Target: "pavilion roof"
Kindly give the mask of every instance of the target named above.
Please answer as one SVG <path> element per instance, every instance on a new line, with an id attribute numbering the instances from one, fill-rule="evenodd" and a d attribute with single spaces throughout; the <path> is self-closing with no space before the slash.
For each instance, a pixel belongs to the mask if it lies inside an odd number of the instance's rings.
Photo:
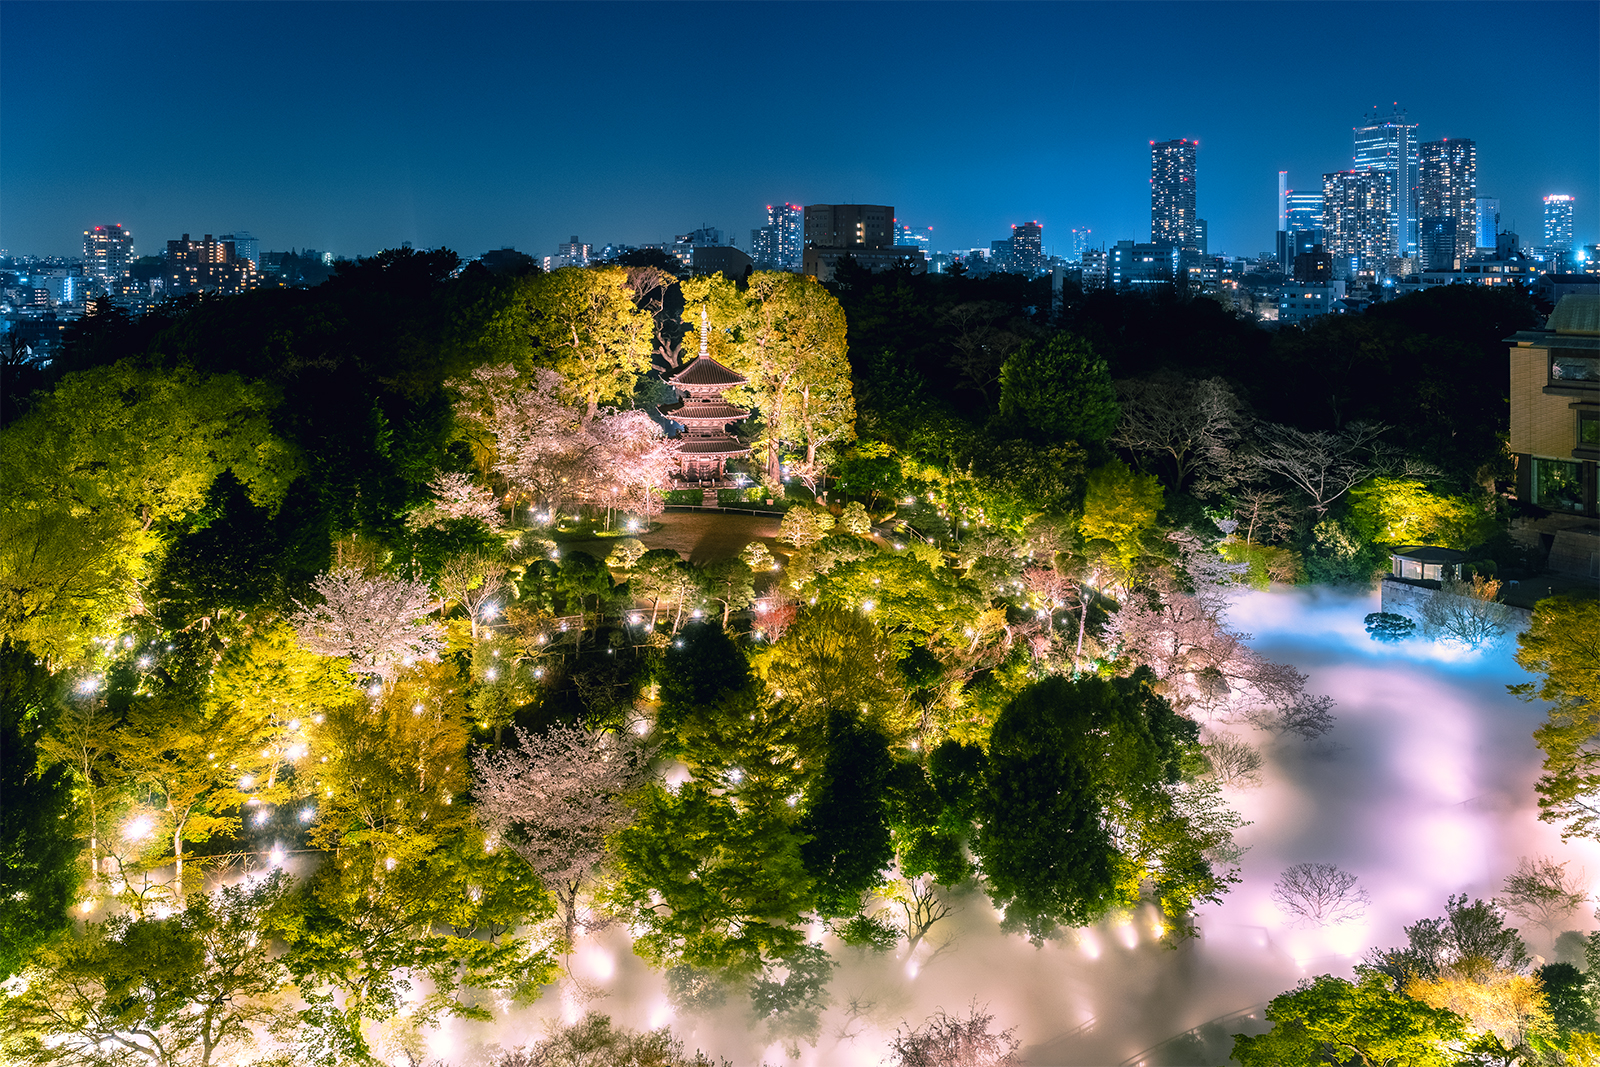
<path id="1" fill-rule="evenodd" d="M 704 456 L 739 456 L 748 454 L 751 450 L 749 446 L 743 445 L 736 439 L 730 436 L 725 436 L 720 438 L 691 438 L 683 439 L 678 451 L 681 454 Z"/>
<path id="2" fill-rule="evenodd" d="M 747 379 L 709 356 L 700 356 L 668 377 L 668 381 L 675 385 L 706 386 L 720 386 L 729 387 L 746 383 Z"/>

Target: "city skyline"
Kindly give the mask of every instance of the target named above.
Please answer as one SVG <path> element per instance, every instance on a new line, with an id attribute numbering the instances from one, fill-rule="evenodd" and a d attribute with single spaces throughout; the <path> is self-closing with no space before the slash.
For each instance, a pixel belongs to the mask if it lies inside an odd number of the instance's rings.
<path id="1" fill-rule="evenodd" d="M 1286 6 L 1240 33 L 1222 5 L 1141 5 L 1141 46 L 1158 51 L 1181 38 L 1196 57 L 1125 93 L 1080 92 L 1113 72 L 1135 15 L 1114 6 L 944 6 L 941 20 L 919 20 L 910 6 L 807 5 L 895 43 L 922 76 L 809 52 L 799 31 L 779 44 L 783 68 L 805 77 L 784 136 L 776 136 L 768 91 L 684 89 L 676 111 L 670 86 L 630 77 L 688 46 L 700 63 L 750 73 L 740 59 L 793 9 L 674 6 L 668 19 L 656 7 L 231 5 L 226 7 L 4 5 L 0 6 L 0 129 L 9 150 L 0 161 L 0 245 L 15 254 L 79 256 L 84 229 L 121 222 L 146 256 L 183 233 L 250 231 L 266 250 L 308 247 L 361 256 L 402 244 L 451 247 L 466 257 L 508 245 L 541 257 L 576 233 L 588 244 L 658 242 L 705 223 L 725 230 L 743 249 L 771 203 L 889 203 L 937 249 L 983 247 L 1030 219 L 1041 222 L 1045 253 L 1070 254 L 1073 229 L 1091 228 L 1097 245 L 1149 238 L 1149 141 L 1198 140 L 1198 217 L 1206 219 L 1211 250 L 1252 256 L 1274 247 L 1277 171 L 1296 189 L 1316 189 L 1323 174 L 1352 168 L 1351 133 L 1367 112 L 1404 108 L 1420 142 L 1467 138 L 1477 143 L 1478 195 L 1501 201 L 1502 224 L 1538 244 L 1546 195 L 1575 196 L 1574 244 L 1593 243 L 1600 232 L 1600 91 L 1584 45 L 1600 28 L 1593 4 L 1477 5 L 1504 47 L 1538 46 L 1553 69 L 1572 73 L 1560 107 L 1460 78 L 1425 50 L 1396 65 L 1388 41 L 1350 45 L 1327 92 L 1254 87 L 1253 63 L 1270 55 L 1271 39 L 1316 25 L 1314 12 Z M 239 92 L 194 94 L 147 109 L 108 107 L 164 54 L 201 54 L 225 39 L 247 39 L 260 61 Z M 74 68 L 84 12 L 132 58 L 129 64 Z M 604 39 L 592 78 L 569 73 L 560 42 Z M 1396 36 L 1421 40 L 1427 12 L 1401 8 L 1390 25 Z M 851 123 L 842 117 L 876 95 L 889 107 L 886 123 Z M 1000 63 L 1020 33 L 1037 42 L 1035 63 Z M 707 133 L 681 142 L 712 99 Z M 1053 74 L 1058 54 L 1073 56 L 1067 87 Z M 666 109 L 637 106 L 645 83 Z M 1249 97 L 1247 110 L 1225 106 L 1234 93 Z M 1176 91 L 1197 78 L 1209 91 Z"/>

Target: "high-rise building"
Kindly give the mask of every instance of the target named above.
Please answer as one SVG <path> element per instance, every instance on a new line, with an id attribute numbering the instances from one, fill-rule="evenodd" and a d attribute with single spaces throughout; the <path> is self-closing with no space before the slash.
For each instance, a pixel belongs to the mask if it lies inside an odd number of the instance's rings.
<path id="1" fill-rule="evenodd" d="M 1352 273 L 1375 274 L 1396 256 L 1393 214 L 1394 193 L 1392 187 L 1393 176 L 1390 172 L 1375 169 L 1366 171 L 1344 171 L 1324 175 L 1324 228 L 1326 249 L 1334 258 L 1335 277 L 1346 278 Z"/>
<path id="2" fill-rule="evenodd" d="M 895 247 L 919 248 L 927 250 L 931 241 L 931 227 L 924 230 L 916 230 L 909 226 L 896 222 L 895 227 Z"/>
<path id="3" fill-rule="evenodd" d="M 96 226 L 84 233 L 84 274 L 94 280 L 109 293 L 120 294 L 128 282 L 129 268 L 135 257 L 132 236 L 119 223 L 106 226 Z"/>
<path id="4" fill-rule="evenodd" d="M 1286 196 L 1286 224 L 1285 229 L 1291 232 L 1324 228 L 1324 190 L 1306 191 L 1289 190 Z"/>
<path id="5" fill-rule="evenodd" d="M 1456 243 L 1450 258 L 1470 258 L 1476 250 L 1476 143 L 1469 139 L 1443 139 L 1420 144 L 1417 195 L 1417 219 L 1449 219 L 1453 224 L 1450 228 Z M 1435 265 L 1425 253 L 1420 256 L 1429 269 L 1449 269 L 1450 263 Z M 1436 225 L 1433 235 L 1437 246 L 1438 229 Z"/>
<path id="6" fill-rule="evenodd" d="M 1197 141 L 1181 139 L 1162 142 L 1151 142 L 1151 221 L 1152 243 L 1184 247 L 1195 247 Z"/>
<path id="7" fill-rule="evenodd" d="M 1088 227 L 1076 227 L 1071 232 L 1071 252 L 1073 258 L 1081 260 L 1082 254 L 1092 248 L 1092 230 Z"/>
<path id="8" fill-rule="evenodd" d="M 1415 137 L 1416 125 L 1405 122 L 1406 113 L 1397 108 L 1387 119 L 1375 113 L 1364 117 L 1362 125 L 1354 128 L 1354 172 L 1375 172 L 1389 175 L 1387 188 L 1391 257 L 1414 257 L 1417 249 L 1416 192 L 1419 166 L 1418 147 Z"/>
<path id="9" fill-rule="evenodd" d="M 1496 198 L 1480 198 L 1475 199 L 1475 236 L 1477 249 L 1492 250 L 1496 248 L 1496 241 L 1499 230 L 1500 212 L 1500 201 Z"/>
<path id="10" fill-rule="evenodd" d="M 1573 209 L 1575 201 L 1573 196 L 1562 194 L 1555 194 L 1543 197 L 1544 209 L 1544 243 L 1547 249 L 1561 252 L 1570 251 L 1573 246 Z"/>
<path id="11" fill-rule="evenodd" d="M 1203 219 L 1196 219 L 1195 224 L 1194 239 L 1191 245 L 1203 255 L 1208 253 L 1208 222 Z"/>
<path id="12" fill-rule="evenodd" d="M 592 245 L 580 241 L 578 235 L 572 235 L 569 242 L 558 243 L 557 256 L 564 257 L 568 265 L 579 266 L 587 266 L 592 258 Z"/>
<path id="13" fill-rule="evenodd" d="M 222 235 L 216 239 L 225 242 L 230 241 L 234 244 L 237 257 L 241 259 L 247 259 L 259 270 L 260 262 L 259 240 L 248 232 L 240 230 L 234 233 Z"/>
<path id="14" fill-rule="evenodd" d="M 791 271 L 797 271 L 800 266 L 803 247 L 802 235 L 803 219 L 803 207 L 785 202 L 779 206 L 767 205 L 767 225 L 752 230 L 752 258 L 761 269 Z"/>
<path id="15" fill-rule="evenodd" d="M 1010 241 L 1013 266 L 1015 270 L 1031 278 L 1043 273 L 1045 262 L 1042 246 L 1042 227 L 1038 221 L 1013 226 Z"/>

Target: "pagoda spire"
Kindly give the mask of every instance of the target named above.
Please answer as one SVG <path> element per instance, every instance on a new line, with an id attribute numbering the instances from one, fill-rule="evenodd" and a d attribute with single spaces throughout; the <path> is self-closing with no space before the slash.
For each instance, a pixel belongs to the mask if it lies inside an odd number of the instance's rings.
<path id="1" fill-rule="evenodd" d="M 705 304 L 702 304 L 701 313 L 701 325 L 699 347 L 699 358 L 706 358 L 709 353 L 709 328 L 707 308 Z"/>

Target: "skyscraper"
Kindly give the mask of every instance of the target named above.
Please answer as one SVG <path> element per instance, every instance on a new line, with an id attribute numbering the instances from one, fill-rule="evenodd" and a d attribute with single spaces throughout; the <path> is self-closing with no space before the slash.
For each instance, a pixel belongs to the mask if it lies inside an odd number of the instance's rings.
<path id="1" fill-rule="evenodd" d="M 1151 221 L 1152 243 L 1195 248 L 1197 141 L 1181 139 L 1164 142 L 1151 142 Z"/>
<path id="2" fill-rule="evenodd" d="M 1011 252 L 1015 268 L 1029 277 L 1035 277 L 1044 271 L 1044 257 L 1042 249 L 1042 227 L 1035 221 L 1012 227 Z"/>
<path id="3" fill-rule="evenodd" d="M 1472 256 L 1476 246 L 1476 143 L 1470 139 L 1442 140 L 1423 143 L 1420 147 L 1417 195 L 1417 215 L 1420 227 L 1422 220 L 1451 220 L 1450 232 L 1454 235 L 1455 245 L 1450 259 Z M 1449 269 L 1450 263 L 1427 261 L 1429 269 Z M 1439 252 L 1437 238 L 1442 229 L 1436 225 L 1432 227 L 1435 254 Z"/>
<path id="4" fill-rule="evenodd" d="M 1415 256 L 1417 249 L 1416 191 L 1419 162 L 1415 136 L 1416 124 L 1405 123 L 1406 113 L 1396 108 L 1389 118 L 1383 118 L 1375 113 L 1364 117 L 1364 125 L 1354 128 L 1354 172 L 1377 172 L 1389 175 L 1387 208 L 1391 232 L 1389 256 Z"/>
<path id="5" fill-rule="evenodd" d="M 118 223 L 106 226 L 96 226 L 84 233 L 84 274 L 95 279 L 108 293 L 117 294 L 121 292 L 128 280 L 129 268 L 135 257 L 131 234 Z"/>
<path id="6" fill-rule="evenodd" d="M 785 202 L 780 206 L 767 205 L 767 224 L 752 231 L 752 258 L 762 269 L 796 271 L 800 268 L 803 246 L 802 237 L 803 207 Z"/>
<path id="7" fill-rule="evenodd" d="M 1475 199 L 1475 230 L 1476 248 L 1492 252 L 1496 247 L 1499 227 L 1500 201 L 1496 198 L 1480 198 Z"/>
<path id="8" fill-rule="evenodd" d="M 1071 232 L 1071 254 L 1074 259 L 1081 260 L 1082 254 L 1091 248 L 1092 230 L 1088 227 L 1076 227 Z"/>
<path id="9" fill-rule="evenodd" d="M 1351 272 L 1375 275 L 1395 253 L 1394 238 L 1392 173 L 1380 170 L 1336 172 L 1324 175 L 1324 218 L 1325 248 L 1334 258 L 1335 277 L 1346 278 Z"/>
<path id="10" fill-rule="evenodd" d="M 1554 251 L 1570 251 L 1573 246 L 1573 208 L 1575 201 L 1573 196 L 1562 194 L 1544 196 L 1544 242 L 1547 249 Z"/>

